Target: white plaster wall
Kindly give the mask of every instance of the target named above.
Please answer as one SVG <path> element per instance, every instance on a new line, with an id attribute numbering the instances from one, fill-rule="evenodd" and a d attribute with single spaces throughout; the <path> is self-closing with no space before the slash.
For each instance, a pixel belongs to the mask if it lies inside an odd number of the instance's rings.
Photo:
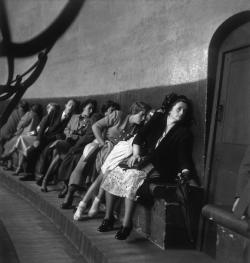
<path id="1" fill-rule="evenodd" d="M 25 97 L 29 98 L 46 97 L 82 96 L 96 94 L 102 94 L 134 89 L 164 85 L 165 86 L 193 82 L 206 79 L 207 69 L 207 55 L 209 43 L 214 32 L 226 19 L 235 14 L 250 8 L 250 0 L 98 0 L 87 0 L 77 19 L 68 31 L 57 43 L 49 55 L 47 66 L 38 81 L 30 88 Z M 13 39 L 20 42 L 29 39 L 48 26 L 64 6 L 67 0 L 7 0 Z M 24 72 L 34 59 L 17 60 L 16 73 Z M 1 59 L 0 68 L 0 81 L 3 82 L 6 78 L 5 60 Z M 205 101 L 205 91 L 203 91 L 204 99 Z M 206 88 L 202 85 L 201 90 Z"/>

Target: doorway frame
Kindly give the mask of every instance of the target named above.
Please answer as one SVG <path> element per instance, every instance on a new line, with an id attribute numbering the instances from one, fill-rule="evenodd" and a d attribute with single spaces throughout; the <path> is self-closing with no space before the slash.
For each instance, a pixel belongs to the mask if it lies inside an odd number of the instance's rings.
<path id="1" fill-rule="evenodd" d="M 209 199 L 211 182 L 212 177 L 211 173 L 212 161 L 213 160 L 212 156 L 214 151 L 214 147 L 216 132 L 216 121 L 217 109 L 221 87 L 221 85 L 216 85 L 216 78 L 219 72 L 223 71 L 223 64 L 222 57 L 220 57 L 220 49 L 225 39 L 236 29 L 246 23 L 250 22 L 250 11 L 244 11 L 234 15 L 230 17 L 221 24 L 217 29 L 213 35 L 210 42 L 208 52 L 208 60 L 207 79 L 206 112 L 205 147 L 205 160 L 204 183 L 204 188 L 205 192 L 204 199 L 204 205 L 208 203 Z M 200 232 L 200 237 L 198 243 L 199 249 L 202 250 L 205 238 L 205 220 L 206 219 L 202 218 Z M 218 68 L 221 62 L 221 69 Z"/>
<path id="2" fill-rule="evenodd" d="M 236 14 L 229 18 L 223 23 L 219 27 L 215 32 L 209 44 L 208 61 L 207 86 L 207 98 L 206 121 L 206 135 L 205 150 L 206 154 L 205 169 L 204 188 L 206 192 L 205 203 L 207 203 L 208 199 L 208 195 L 210 188 L 211 177 L 212 155 L 214 150 L 214 146 L 216 131 L 216 122 L 217 108 L 219 100 L 221 85 L 216 85 L 216 78 L 217 74 L 223 70 L 223 65 L 221 64 L 222 68 L 218 69 L 219 64 L 224 61 L 220 61 L 220 48 L 224 40 L 236 29 L 242 25 L 250 21 L 250 11 L 245 11 Z"/>

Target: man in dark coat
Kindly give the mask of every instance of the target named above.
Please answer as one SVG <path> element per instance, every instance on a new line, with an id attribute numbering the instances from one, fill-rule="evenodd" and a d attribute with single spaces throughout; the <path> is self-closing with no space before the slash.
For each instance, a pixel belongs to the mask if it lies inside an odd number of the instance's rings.
<path id="1" fill-rule="evenodd" d="M 85 146 L 90 143 L 95 139 L 95 137 L 92 130 L 92 125 L 97 121 L 103 117 L 103 115 L 98 113 L 96 113 L 92 115 L 91 120 L 91 124 L 88 128 L 84 136 L 81 137 L 77 142 L 69 151 L 60 165 L 58 172 L 58 181 L 62 181 L 66 182 L 68 181 L 71 174 L 78 162 L 82 155 Z M 63 198 L 67 191 L 66 184 L 64 188 L 59 194 L 59 198 Z"/>
<path id="2" fill-rule="evenodd" d="M 40 129 L 38 133 L 37 138 L 33 145 L 28 152 L 27 157 L 27 166 L 24 175 L 19 180 L 33 180 L 34 176 L 33 172 L 39 156 L 48 145 L 54 141 L 58 139 L 64 139 L 64 134 L 63 132 L 69 121 L 74 111 L 76 106 L 76 102 L 71 99 L 66 103 L 65 108 L 61 113 L 55 115 L 53 114 L 49 115 L 46 119 L 41 125 Z M 47 162 L 42 157 L 40 162 Z M 42 167 L 45 164 L 41 164 Z"/>

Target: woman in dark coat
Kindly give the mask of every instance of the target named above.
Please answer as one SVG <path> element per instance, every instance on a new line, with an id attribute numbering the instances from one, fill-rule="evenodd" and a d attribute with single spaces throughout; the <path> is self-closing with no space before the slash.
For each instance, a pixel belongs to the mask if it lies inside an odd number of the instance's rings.
<path id="1" fill-rule="evenodd" d="M 157 177 L 159 181 L 167 183 L 174 183 L 178 174 L 184 174 L 188 176 L 192 170 L 193 165 L 192 158 L 192 149 L 193 137 L 188 127 L 192 119 L 192 109 L 190 101 L 184 96 L 179 96 L 175 94 L 171 94 L 166 102 L 167 106 L 165 114 L 160 113 L 156 113 L 145 127 L 141 129 L 135 138 L 133 144 L 133 156 L 127 161 L 127 168 L 121 167 L 117 167 L 109 173 L 105 175 L 101 186 L 106 192 L 106 210 L 105 217 L 98 231 L 105 232 L 113 229 L 114 218 L 113 215 L 113 207 L 116 196 L 125 197 L 125 214 L 122 226 L 116 234 L 116 238 L 120 240 L 127 238 L 132 228 L 132 217 L 138 188 L 142 185 L 145 179 L 150 176 Z M 148 151 L 145 157 L 141 157 L 141 148 L 146 145 Z"/>
<path id="2" fill-rule="evenodd" d="M 3 160 L 10 160 L 13 158 L 11 158 L 13 154 L 16 150 L 19 137 L 19 136 L 24 135 L 30 135 L 30 134 L 35 132 L 38 125 L 41 119 L 42 108 L 40 104 L 35 104 L 31 107 L 30 111 L 26 112 L 18 123 L 16 131 L 13 137 L 8 141 L 4 144 L 4 152 L 1 156 L 2 161 Z M 10 161 L 9 168 L 10 168 L 10 170 L 12 165 Z"/>
<path id="3" fill-rule="evenodd" d="M 43 125 L 43 122 L 47 119 L 49 115 L 54 115 L 57 113 L 55 112 L 59 110 L 59 105 L 58 105 L 54 103 L 49 103 L 46 108 L 48 114 L 44 116 L 39 124 L 34 131 L 32 131 L 27 134 L 20 135 L 17 139 L 15 145 L 12 150 L 13 151 L 8 154 L 11 154 L 15 152 L 18 154 L 18 164 L 16 170 L 14 174 L 17 175 L 21 172 L 26 160 L 27 153 L 32 146 L 34 142 L 35 140 L 36 142 L 37 133 L 42 125 Z"/>
<path id="4" fill-rule="evenodd" d="M 57 140 L 49 146 L 48 150 L 53 149 L 53 157 L 47 170 L 42 180 L 42 184 L 41 191 L 47 192 L 47 184 L 48 180 L 53 170 L 57 169 L 62 159 L 64 159 L 67 153 L 72 146 L 74 146 L 79 139 L 86 134 L 88 128 L 91 124 L 91 119 L 90 121 L 91 115 L 95 112 L 96 106 L 96 101 L 89 99 L 82 104 L 83 109 L 81 114 L 76 114 L 72 116 L 68 124 L 64 130 L 65 138 L 64 140 Z"/>

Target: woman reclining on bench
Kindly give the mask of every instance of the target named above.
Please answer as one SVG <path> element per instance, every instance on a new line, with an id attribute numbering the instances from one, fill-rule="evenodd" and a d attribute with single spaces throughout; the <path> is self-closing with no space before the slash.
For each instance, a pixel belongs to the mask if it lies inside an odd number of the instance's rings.
<path id="1" fill-rule="evenodd" d="M 37 138 L 37 134 L 39 131 L 42 124 L 43 126 L 43 122 L 47 119 L 49 115 L 56 115 L 56 112 L 59 111 L 59 105 L 54 103 L 49 103 L 46 107 L 47 114 L 43 117 L 41 121 L 37 127 L 35 131 L 31 132 L 28 134 L 20 135 L 17 140 L 17 141 L 13 150 L 17 152 L 18 152 L 18 165 L 16 170 L 14 174 L 18 175 L 26 169 L 24 168 L 27 164 L 27 160 L 26 159 L 29 151 L 33 145 Z"/>
<path id="2" fill-rule="evenodd" d="M 29 135 L 35 132 L 38 125 L 41 119 L 42 113 L 42 108 L 40 104 L 35 104 L 31 107 L 30 111 L 26 112 L 21 119 L 18 124 L 17 129 L 14 135 L 10 140 L 5 143 L 4 148 L 5 149 L 3 154 L 2 154 L 0 159 L 3 160 L 9 160 L 11 161 L 12 156 L 17 150 L 17 145 L 19 137 L 19 136 L 24 135 Z M 11 162 L 10 163 L 8 169 L 11 170 L 12 166 L 12 162 Z"/>
<path id="3" fill-rule="evenodd" d="M 179 96 L 175 94 L 170 94 L 168 100 L 168 106 L 165 114 L 155 114 L 148 124 L 138 133 L 133 142 L 133 155 L 129 160 L 126 167 L 117 167 L 109 173 L 105 175 L 101 187 L 106 191 L 106 211 L 104 219 L 98 229 L 98 231 L 103 232 L 109 231 L 113 229 L 114 219 L 113 212 L 114 202 L 116 197 L 125 197 L 125 213 L 122 225 L 114 237 L 122 241 L 128 237 L 132 229 L 132 217 L 138 189 L 143 183 L 146 177 L 157 177 L 160 182 L 170 183 L 174 183 L 178 174 L 185 174 L 187 177 L 191 171 L 193 166 L 192 157 L 192 149 L 193 137 L 188 127 L 191 123 L 192 119 L 192 109 L 191 102 L 184 96 Z M 146 157 L 142 158 L 140 150 L 143 145 L 146 145 L 148 153 Z"/>
<path id="4" fill-rule="evenodd" d="M 63 187 L 59 194 L 58 195 L 59 198 L 64 198 L 67 193 L 68 189 L 68 184 L 70 176 L 73 170 L 74 170 L 82 155 L 86 145 L 89 144 L 95 140 L 95 137 L 92 130 L 92 125 L 99 120 L 105 116 L 109 115 L 110 114 L 115 110 L 119 110 L 120 108 L 119 104 L 110 100 L 109 100 L 104 104 L 102 105 L 101 109 L 101 113 L 96 113 L 91 116 L 91 124 L 88 128 L 85 135 L 81 137 L 73 147 L 71 147 L 69 151 L 63 160 L 58 169 L 58 173 L 57 180 L 58 182 L 62 181 L 63 183 Z"/>
<path id="5" fill-rule="evenodd" d="M 81 220 L 88 207 L 88 203 L 93 199 L 92 205 L 88 211 L 88 217 L 94 217 L 99 211 L 100 203 L 104 196 L 105 192 L 100 186 L 104 175 L 105 174 L 113 169 L 121 163 L 126 161 L 133 153 L 132 149 L 132 145 L 135 135 L 127 141 L 120 141 L 113 149 L 106 159 L 104 163 L 101 168 L 100 173 L 96 179 L 91 185 L 81 201 L 80 202 L 74 214 L 74 220 Z M 156 110 L 157 109 L 151 109 L 148 113 L 144 122 L 144 126 L 154 115 L 154 113 L 159 114 L 163 114 L 166 110 L 168 102 L 168 95 L 166 95 L 164 99 L 160 108 Z"/>
<path id="6" fill-rule="evenodd" d="M 129 158 L 132 154 L 132 145 L 135 135 L 129 139 L 125 141 L 121 141 L 115 145 L 110 153 L 105 160 L 101 168 L 98 176 L 94 182 L 91 185 L 80 202 L 74 214 L 74 220 L 81 220 L 84 213 L 87 209 L 88 203 L 93 199 L 92 204 L 88 212 L 88 217 L 94 217 L 99 211 L 100 202 L 104 195 L 104 190 L 100 188 L 101 183 L 104 175 L 105 174 L 113 169 L 121 163 Z M 144 124 L 148 122 L 153 115 L 156 110 L 150 110 L 147 115 Z M 162 113 L 163 109 L 162 108 L 157 111 Z"/>
<path id="7" fill-rule="evenodd" d="M 64 140 L 56 140 L 46 149 L 48 153 L 51 149 L 53 152 L 53 158 L 47 170 L 45 175 L 40 180 L 42 184 L 41 191 L 47 192 L 47 185 L 48 177 L 52 170 L 57 167 L 60 162 L 66 155 L 69 150 L 86 132 L 91 123 L 91 115 L 95 112 L 96 106 L 96 101 L 89 99 L 83 103 L 82 108 L 82 113 L 73 115 L 70 120 L 65 129 L 64 128 L 64 133 L 66 137 Z"/>
<path id="8" fill-rule="evenodd" d="M 40 127 L 36 139 L 33 144 L 29 149 L 27 153 L 25 165 L 24 173 L 20 180 L 26 181 L 27 180 L 31 180 L 35 179 L 34 171 L 36 166 L 41 167 L 40 171 L 43 170 L 42 167 L 47 169 L 46 161 L 49 160 L 50 155 L 46 151 L 50 144 L 59 139 L 64 137 L 63 132 L 76 108 L 76 100 L 71 99 L 66 102 L 64 110 L 61 110 L 56 107 L 56 111 L 54 111 L 43 118 L 39 125 Z M 47 158 L 42 158 L 45 156 Z"/>
<path id="9" fill-rule="evenodd" d="M 17 126 L 19 122 L 23 116 L 29 109 L 29 105 L 28 103 L 24 101 L 20 101 L 16 109 L 13 110 L 13 111 L 6 122 L 0 129 L 0 154 L 2 154 L 4 150 L 4 147 L 3 147 L 6 142 L 7 141 L 13 137 L 17 129 Z"/>
<path id="10" fill-rule="evenodd" d="M 84 184 L 86 178 L 89 174 L 90 169 L 93 167 L 95 171 L 94 174 L 98 175 L 102 165 L 110 152 L 113 148 L 118 142 L 123 140 L 127 140 L 133 136 L 137 132 L 139 127 L 144 120 L 146 112 L 149 110 L 149 106 L 142 102 L 136 102 L 131 105 L 130 110 L 130 114 L 126 114 L 121 111 L 115 111 L 109 115 L 98 121 L 92 126 L 94 134 L 97 140 L 97 151 L 91 152 L 91 156 L 84 157 L 79 160 L 78 164 L 72 173 L 70 177 L 69 184 L 69 190 L 62 205 L 63 210 L 71 207 L 73 200 L 73 196 L 75 191 Z"/>

